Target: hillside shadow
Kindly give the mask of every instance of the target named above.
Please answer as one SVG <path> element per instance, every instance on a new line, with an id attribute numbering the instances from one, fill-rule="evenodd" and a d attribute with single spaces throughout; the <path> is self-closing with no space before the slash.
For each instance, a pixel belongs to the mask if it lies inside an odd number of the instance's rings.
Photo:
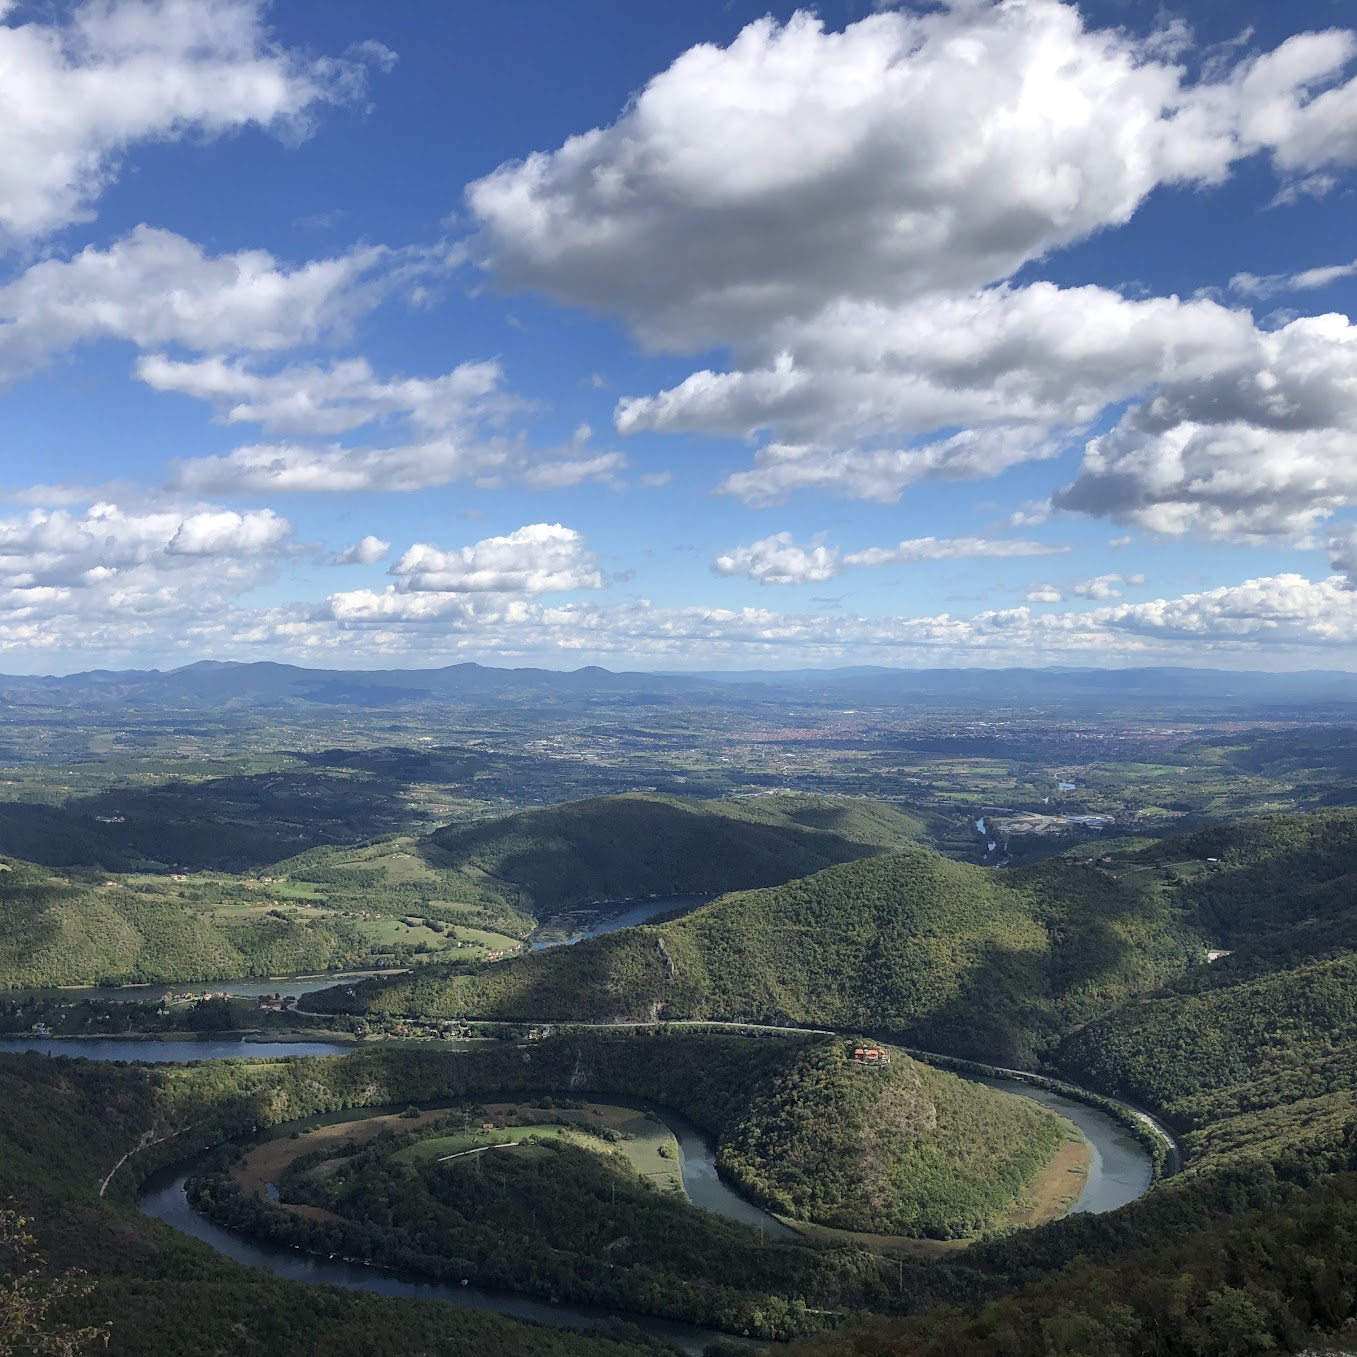
<path id="1" fill-rule="evenodd" d="M 598 798 L 496 820 L 451 826 L 434 833 L 420 850 L 431 865 L 479 871 L 497 882 L 521 889 L 539 911 L 589 904 L 681 895 L 707 895 L 781 884 L 840 863 L 874 855 L 882 850 L 826 832 L 807 833 L 797 826 L 738 819 L 655 800 Z"/>
<path id="2" fill-rule="evenodd" d="M 54 867 L 85 867 L 113 871 L 204 870 L 243 871 L 270 864 L 313 847 L 357 842 L 395 832 L 406 825 L 400 799 L 406 782 L 366 773 L 342 778 L 311 771 L 233 776 L 199 781 L 170 780 L 154 787 L 108 789 L 53 805 L 29 801 L 0 803 L 0 853 Z"/>

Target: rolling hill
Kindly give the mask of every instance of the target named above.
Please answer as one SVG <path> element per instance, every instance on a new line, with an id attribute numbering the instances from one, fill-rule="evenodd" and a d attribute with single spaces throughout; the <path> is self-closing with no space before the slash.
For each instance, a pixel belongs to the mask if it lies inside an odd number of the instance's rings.
<path id="1" fill-rule="evenodd" d="M 374 918 L 426 920 L 440 933 L 430 944 L 469 928 L 522 939 L 543 919 L 585 903 L 684 894 L 706 894 L 780 882 L 909 841 L 925 832 L 921 821 L 887 806 L 844 799 L 789 796 L 740 801 L 706 801 L 660 796 L 628 795 L 594 799 L 451 827 L 423 840 L 397 838 L 368 845 L 318 848 L 279 863 L 257 879 L 223 873 L 181 875 L 177 888 L 165 872 L 131 875 L 79 869 L 57 870 L 11 858 L 0 872 L 0 986 L 75 985 L 107 980 L 182 981 L 307 972 L 393 962 Z"/>
<path id="2" fill-rule="evenodd" d="M 539 917 L 580 904 L 674 895 L 708 894 L 778 884 L 922 838 L 926 828 L 919 818 L 885 805 L 849 799 L 787 795 L 725 800 L 696 800 L 649 793 L 586 799 L 446 828 L 429 835 L 422 852 L 432 864 L 459 872 L 481 885 L 513 893 L 516 904 Z"/>
<path id="3" fill-rule="evenodd" d="M 998 873 L 946 859 L 917 846 L 834 867 L 781 886 L 726 895 L 680 920 L 622 932 L 489 967 L 424 969 L 421 973 L 311 997 L 314 1006 L 345 1010 L 507 1018 L 609 1021 L 711 1018 L 893 1031 L 920 1045 L 1007 1063 L 1026 1062 L 1069 1025 L 1174 979 L 1204 952 L 1199 938 L 1159 893 L 1065 859 L 1021 871 Z"/>

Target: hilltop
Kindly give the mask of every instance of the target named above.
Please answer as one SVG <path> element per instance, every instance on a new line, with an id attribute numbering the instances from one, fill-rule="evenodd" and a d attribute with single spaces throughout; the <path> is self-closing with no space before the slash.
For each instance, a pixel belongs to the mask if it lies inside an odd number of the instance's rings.
<path id="1" fill-rule="evenodd" d="M 721 800 L 703 800 L 635 793 L 588 799 L 440 829 L 427 838 L 423 853 L 432 864 L 458 872 L 486 888 L 512 894 L 517 906 L 539 917 L 581 904 L 663 896 L 709 894 L 783 883 L 833 865 L 869 856 L 924 836 L 925 824 L 918 817 L 884 805 L 852 799 L 788 795 Z"/>
<path id="2" fill-rule="evenodd" d="M 1094 860 L 1079 851 L 1028 868 L 999 872 L 958 863 L 917 845 L 834 867 L 780 886 L 725 895 L 682 919 L 591 940 L 567 951 L 535 955 L 490 968 L 442 968 L 314 998 L 317 1007 L 458 1016 L 606 1021 L 706 1018 L 894 1031 L 923 1047 L 1010 1063 L 1030 1063 L 1067 1032 L 1167 986 L 1159 1014 L 1171 1003 L 1223 1008 L 1234 982 L 1258 982 L 1252 1011 L 1271 1011 L 1262 996 L 1286 986 L 1259 978 L 1341 957 L 1357 943 L 1353 901 L 1357 883 L 1357 812 L 1334 811 L 1251 821 L 1177 837 Z M 1109 1084 L 1101 1065 L 1070 1047 L 1065 1058 Z M 1168 1095 L 1150 1084 L 1117 1086 L 1161 1105 Z M 1236 1062 L 1264 1038 L 1255 1033 L 1243 1047 L 1222 1036 Z M 1209 946 L 1235 951 L 1210 969 L 1202 966 Z M 1305 978 L 1326 995 L 1332 968 Z M 1149 1021 L 1132 1007 L 1115 1022 Z M 1245 1036 L 1235 1022 L 1221 1030 Z"/>
<path id="3" fill-rule="evenodd" d="M 0 874 L 0 986 L 38 986 L 120 981 L 186 981 L 394 965 L 443 954 L 474 957 L 515 948 L 546 918 L 588 903 L 671 895 L 701 895 L 781 882 L 914 839 L 925 831 L 921 820 L 886 806 L 846 799 L 787 796 L 716 802 L 636 794 L 599 798 L 447 827 L 426 838 L 400 837 L 365 845 L 314 849 L 252 875 L 217 872 L 108 873 L 92 869 L 53 870 L 11 857 Z"/>
<path id="4" fill-rule="evenodd" d="M 442 968 L 311 997 L 317 1007 L 390 1013 L 599 1021 L 711 1018 L 894 1031 L 922 1046 L 1009 1063 L 1028 1062 L 1055 1035 L 1082 1019 L 1174 978 L 1205 952 L 1199 936 L 1158 892 L 1066 859 L 1004 874 L 951 861 L 928 849 L 909 847 L 825 870 L 784 885 L 726 895 L 680 920 L 631 930 L 490 967 Z"/>

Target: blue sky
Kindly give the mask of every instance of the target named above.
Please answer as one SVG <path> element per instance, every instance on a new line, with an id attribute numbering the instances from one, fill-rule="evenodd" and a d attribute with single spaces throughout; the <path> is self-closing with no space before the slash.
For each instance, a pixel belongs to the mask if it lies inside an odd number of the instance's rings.
<path id="1" fill-rule="evenodd" d="M 0 670 L 23 673 L 254 657 L 361 667 L 459 662 L 673 668 L 886 664 L 1204 664 L 1246 668 L 1357 668 L 1357 246 L 1352 228 L 1357 137 L 1357 41 L 1337 0 L 1245 5 L 962 0 L 950 5 L 538 2 L 506 5 L 112 0 L 96 5 L 11 5 L 0 22 L 0 75 L 13 106 L 0 137 Z"/>

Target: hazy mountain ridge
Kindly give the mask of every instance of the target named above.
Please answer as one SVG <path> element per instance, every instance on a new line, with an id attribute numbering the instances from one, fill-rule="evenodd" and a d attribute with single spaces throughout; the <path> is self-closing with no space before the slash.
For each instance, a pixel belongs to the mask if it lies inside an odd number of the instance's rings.
<path id="1" fill-rule="evenodd" d="M 1114 669 L 1034 668 L 895 669 L 861 666 L 838 669 L 675 672 L 612 671 L 595 665 L 571 671 L 534 668 L 500 668 L 469 663 L 426 669 L 341 670 L 311 669 L 282 663 L 204 661 L 173 670 L 88 671 L 59 676 L 0 676 L 0 703 L 21 707 L 122 704 L 135 710 L 160 708 L 182 710 L 281 705 L 409 706 L 441 700 L 492 703 L 537 700 L 722 698 L 737 703 L 795 693 L 800 700 L 994 699 L 1087 700 L 1102 696 L 1127 701 L 1226 701 L 1233 705 L 1355 704 L 1352 675 L 1336 671 L 1267 672 L 1155 667 Z"/>

